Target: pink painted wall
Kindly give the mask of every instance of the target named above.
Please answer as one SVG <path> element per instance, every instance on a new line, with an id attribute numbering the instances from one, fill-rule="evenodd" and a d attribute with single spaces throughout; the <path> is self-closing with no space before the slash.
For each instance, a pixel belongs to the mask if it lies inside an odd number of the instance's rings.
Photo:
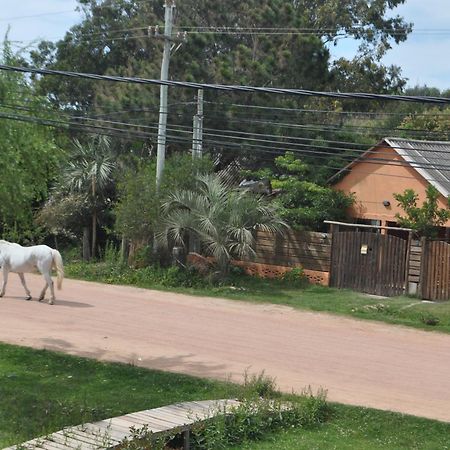
<path id="1" fill-rule="evenodd" d="M 426 197 L 425 191 L 428 183 L 418 172 L 407 166 L 395 166 L 388 164 L 376 164 L 362 161 L 355 164 L 347 175 L 334 185 L 334 189 L 349 193 L 353 192 L 356 196 L 356 204 L 351 208 L 350 215 L 355 218 L 389 221 L 396 222 L 395 213 L 403 214 L 403 210 L 397 206 L 397 201 L 393 198 L 393 193 L 403 193 L 405 189 L 413 189 L 419 196 L 419 206 Z M 390 147 L 386 146 L 366 156 L 366 158 L 381 158 L 396 161 L 404 161 L 402 157 Z M 447 204 L 445 199 L 442 195 L 439 201 L 441 207 L 445 208 Z M 391 202 L 389 208 L 383 205 L 384 200 Z M 450 227 L 450 220 L 446 225 Z"/>

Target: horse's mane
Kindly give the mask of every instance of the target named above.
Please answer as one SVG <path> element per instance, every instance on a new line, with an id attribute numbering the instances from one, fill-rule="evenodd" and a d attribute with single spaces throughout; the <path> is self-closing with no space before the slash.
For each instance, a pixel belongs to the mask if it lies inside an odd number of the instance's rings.
<path id="1" fill-rule="evenodd" d="M 0 240 L 0 245 L 15 246 L 20 245 L 15 243 L 14 243 L 4 240 Z"/>

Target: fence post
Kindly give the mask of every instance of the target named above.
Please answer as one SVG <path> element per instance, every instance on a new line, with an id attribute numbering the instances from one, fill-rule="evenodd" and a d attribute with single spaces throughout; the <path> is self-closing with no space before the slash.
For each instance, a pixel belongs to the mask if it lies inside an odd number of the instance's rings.
<path id="1" fill-rule="evenodd" d="M 421 262 L 420 267 L 419 284 L 419 288 L 418 290 L 420 298 L 424 299 L 423 298 L 425 293 L 425 287 L 426 279 L 425 275 L 427 270 L 427 241 L 425 237 L 422 237 L 420 241 L 421 247 Z"/>
<path id="2" fill-rule="evenodd" d="M 410 261 L 410 257 L 412 241 L 412 231 L 408 231 L 407 249 L 406 253 L 405 274 L 405 295 L 409 295 L 409 275 Z"/>
<path id="3" fill-rule="evenodd" d="M 331 243 L 330 260 L 330 264 L 329 283 L 329 287 L 333 287 L 335 283 L 334 284 L 333 264 L 335 248 L 335 241 L 336 237 L 335 236 L 337 233 L 339 229 L 339 225 L 335 224 L 330 224 L 330 228 L 329 231 L 331 234 Z"/>

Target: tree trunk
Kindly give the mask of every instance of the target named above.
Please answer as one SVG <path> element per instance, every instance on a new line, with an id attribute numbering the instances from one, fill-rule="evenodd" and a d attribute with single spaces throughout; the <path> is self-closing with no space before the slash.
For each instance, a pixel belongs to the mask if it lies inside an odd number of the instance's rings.
<path id="1" fill-rule="evenodd" d="M 89 227 L 83 227 L 83 240 L 82 244 L 83 254 L 83 260 L 87 262 L 90 258 L 89 238 Z"/>
<path id="2" fill-rule="evenodd" d="M 127 261 L 129 250 L 128 240 L 122 234 L 120 253 L 120 258 L 122 263 L 126 261 Z"/>

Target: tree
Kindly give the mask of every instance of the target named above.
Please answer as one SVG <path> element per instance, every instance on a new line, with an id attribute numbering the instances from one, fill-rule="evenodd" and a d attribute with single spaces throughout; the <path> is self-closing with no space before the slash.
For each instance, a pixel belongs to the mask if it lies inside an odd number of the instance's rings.
<path id="1" fill-rule="evenodd" d="M 207 157 L 193 160 L 189 154 L 173 154 L 166 159 L 162 182 L 158 192 L 155 185 L 156 172 L 156 159 L 139 161 L 136 167 L 128 168 L 119 183 L 118 192 L 118 199 L 114 209 L 114 213 L 116 218 L 115 229 L 119 234 L 135 242 L 149 242 L 152 238 L 159 220 L 161 201 L 173 190 L 193 188 L 196 175 L 210 173 L 212 169 L 212 163 Z"/>
<path id="2" fill-rule="evenodd" d="M 324 228 L 323 220 L 345 220 L 347 216 L 347 209 L 355 202 L 352 196 L 315 182 L 317 175 L 317 170 L 313 169 L 301 159 L 291 152 L 286 152 L 285 156 L 280 156 L 275 159 L 275 170 L 265 170 L 255 174 L 257 178 L 266 177 L 270 178 L 274 189 L 279 191 L 276 199 L 280 206 L 281 217 L 294 229 L 313 230 L 317 231 Z"/>
<path id="3" fill-rule="evenodd" d="M 370 70 L 377 72 L 377 82 L 384 86 L 397 86 L 398 72 L 374 69 L 380 57 L 391 45 L 405 40 L 412 26 L 398 16 L 391 17 L 391 11 L 406 0 L 323 0 L 251 0 L 244 2 L 237 0 L 186 0 L 178 4 L 177 28 L 191 31 L 182 47 L 172 55 L 170 72 L 172 79 L 213 83 L 247 84 L 324 90 L 336 87 L 330 68 L 330 56 L 328 45 L 344 35 L 358 38 L 361 43 L 360 55 L 371 60 Z M 71 28 L 64 38 L 56 43 L 44 41 L 31 55 L 34 64 L 48 68 L 104 74 L 159 78 L 161 55 L 161 40 L 147 38 L 146 31 L 149 24 L 163 24 L 164 13 L 161 0 L 140 1 L 136 0 L 78 0 L 85 17 L 81 23 Z M 51 77 L 43 77 L 39 83 L 44 93 L 50 93 L 59 106 L 86 109 L 96 108 L 108 112 L 143 110 L 155 121 L 157 109 L 157 88 L 117 83 L 113 84 Z M 222 104 L 216 108 L 222 125 L 234 100 L 249 101 L 245 96 L 232 94 L 222 98 L 227 107 Z M 270 105 L 297 105 L 293 99 L 270 97 Z M 192 101 L 192 92 L 178 90 L 177 102 Z M 347 68 L 346 75 L 358 89 L 358 83 L 365 83 L 365 78 L 348 75 L 355 72 Z M 269 32 L 278 28 L 300 30 L 304 32 Z M 261 96 L 257 99 L 262 103 L 268 103 L 267 97 Z M 184 107 L 181 113 L 191 118 Z M 259 30 L 250 33 L 247 28 Z M 346 64 L 354 65 L 357 59 Z M 394 81 L 388 81 L 392 74 Z"/>
<path id="4" fill-rule="evenodd" d="M 37 228 L 33 223 L 33 215 L 36 208 L 47 199 L 49 186 L 56 178 L 59 162 L 63 157 L 63 153 L 57 142 L 54 132 L 51 128 L 35 123 L 36 116 L 43 118 L 53 118 L 51 106 L 45 97 L 37 95 L 27 77 L 23 74 L 1 71 L 0 76 L 0 113 L 2 117 L 0 121 L 0 150 L 1 154 L 0 163 L 0 223 L 1 231 L 6 238 L 13 240 L 34 240 Z M 15 65 L 22 63 L 21 56 L 12 52 L 7 38 L 3 45 L 2 64 Z M 22 105 L 20 114 L 16 114 L 12 110 L 17 104 Z M 17 116 L 25 117 L 22 121 L 17 120 Z"/>
<path id="5" fill-rule="evenodd" d="M 71 193 L 83 194 L 88 202 L 91 215 L 92 225 L 91 254 L 95 257 L 97 245 L 97 225 L 99 212 L 109 201 L 107 195 L 113 179 L 113 173 L 116 165 L 115 160 L 110 150 L 111 146 L 111 140 L 105 136 L 92 136 L 88 141 L 82 143 L 76 139 L 74 141 L 74 147 L 63 173 L 61 185 Z"/>
<path id="6" fill-rule="evenodd" d="M 448 140 L 450 135 L 450 108 L 444 108 L 434 107 L 426 110 L 425 111 L 413 112 L 406 117 L 404 119 L 400 125 L 400 128 L 407 131 L 411 130 L 415 132 L 416 138 L 421 139 L 444 140 Z"/>
<path id="7" fill-rule="evenodd" d="M 254 232 L 258 229 L 274 232 L 280 232 L 287 227 L 279 216 L 276 205 L 266 203 L 263 198 L 250 193 L 244 190 L 231 190 L 215 175 L 198 176 L 196 189 L 186 189 L 172 192 L 162 206 L 162 219 L 158 236 L 160 241 L 167 246 L 169 241 L 185 247 L 187 232 L 195 236 L 204 247 L 207 253 L 214 257 L 221 274 L 226 276 L 232 257 L 240 259 L 253 254 L 255 245 Z"/>
<path id="8" fill-rule="evenodd" d="M 436 237 L 438 232 L 437 228 L 444 225 L 450 218 L 450 195 L 447 200 L 448 204 L 447 208 L 439 208 L 438 204 L 438 200 L 441 194 L 433 185 L 429 184 L 426 190 L 426 199 L 419 208 L 418 203 L 419 195 L 412 189 L 406 189 L 403 194 L 398 193 L 394 193 L 394 198 L 398 201 L 398 205 L 403 209 L 406 215 L 402 217 L 400 214 L 396 214 L 397 221 L 401 227 L 414 229 L 418 235 L 429 237 Z"/>

